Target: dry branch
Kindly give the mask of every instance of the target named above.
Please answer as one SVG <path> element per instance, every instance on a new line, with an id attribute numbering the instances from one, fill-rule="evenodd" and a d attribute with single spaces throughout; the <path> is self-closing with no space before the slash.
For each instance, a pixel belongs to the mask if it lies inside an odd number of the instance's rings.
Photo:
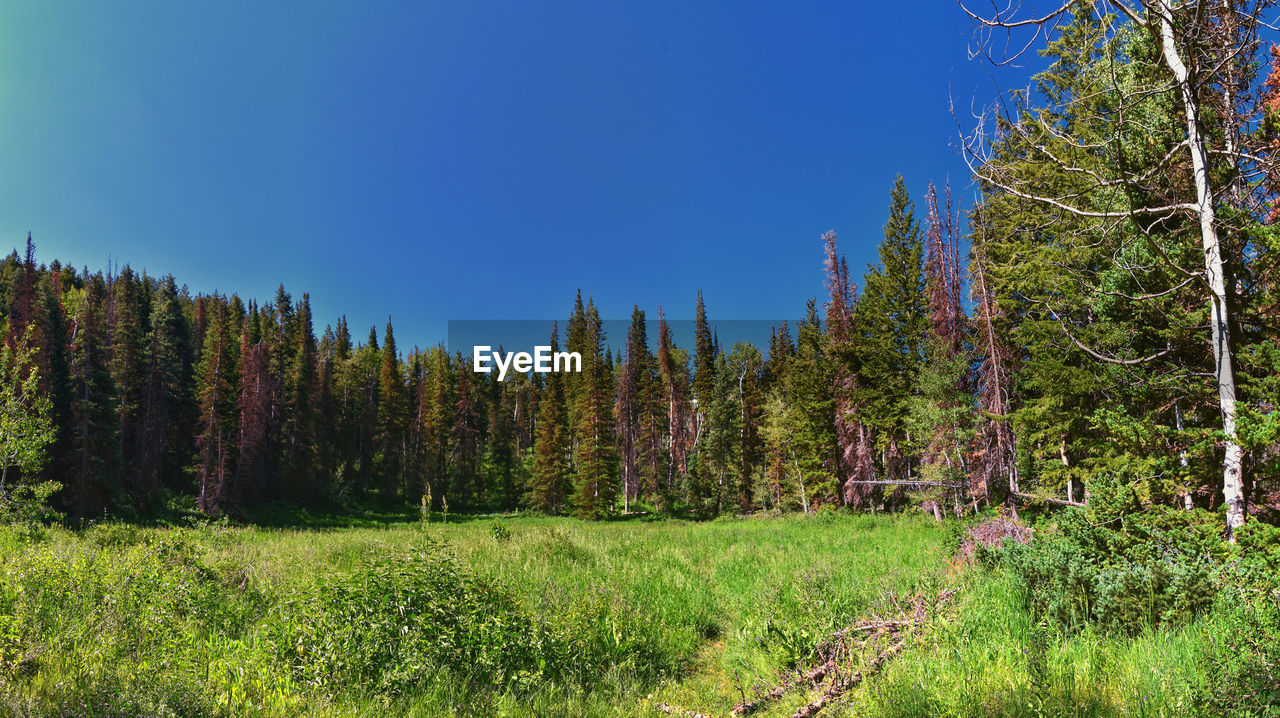
<path id="1" fill-rule="evenodd" d="M 1087 505 L 1085 503 L 1050 497 L 1019 492 L 1015 492 L 1013 496 L 1029 501 L 1039 501 L 1061 505 L 1075 507 L 1083 508 Z"/>
<path id="2" fill-rule="evenodd" d="M 663 703 L 654 705 L 657 709 L 665 713 L 683 718 L 712 718 L 710 715 L 684 709 L 684 708 Z"/>
<path id="3" fill-rule="evenodd" d="M 830 672 L 834 670 L 835 664 L 834 660 L 828 660 L 804 675 L 802 681 L 784 681 L 772 690 L 751 701 L 746 701 L 735 706 L 731 711 L 730 715 L 735 718 L 748 715 L 760 709 L 766 704 L 781 698 L 789 692 L 799 683 L 812 684 L 817 684 L 823 681 Z"/>
<path id="4" fill-rule="evenodd" d="M 811 718 L 833 701 L 860 683 L 867 675 L 875 672 L 887 660 L 901 650 L 905 642 L 905 637 L 900 639 L 879 653 L 868 665 L 865 670 L 857 670 L 845 680 L 833 682 L 818 699 L 805 705 L 794 713 L 792 718 Z"/>

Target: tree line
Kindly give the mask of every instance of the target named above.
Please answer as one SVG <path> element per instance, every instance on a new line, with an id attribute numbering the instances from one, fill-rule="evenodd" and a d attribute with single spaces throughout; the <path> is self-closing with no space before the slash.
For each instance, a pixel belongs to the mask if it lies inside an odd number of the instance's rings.
<path id="1" fill-rule="evenodd" d="M 965 353 L 957 227 L 951 219 L 944 223 L 930 194 L 929 252 L 901 178 L 894 187 L 881 264 L 858 301 L 833 234 L 825 235 L 832 296 L 822 309 L 815 298 L 796 327 L 776 326 L 766 354 L 748 342 L 722 348 L 698 293 L 693 347 L 679 347 L 661 309 L 652 342 L 646 313 L 636 306 L 620 349 L 610 352 L 595 301 L 576 296 L 566 323 L 554 325 L 548 343 L 582 356 L 581 372 L 498 376 L 473 372 L 468 358 L 439 346 L 399 350 L 391 323 L 356 342 L 344 316 L 316 336 L 308 294 L 295 300 L 282 286 L 269 304 L 216 293 L 193 295 L 170 276 L 157 279 L 127 267 L 117 272 L 75 271 L 60 262 L 37 264 L 33 241 L 0 262 L 0 306 L 5 306 L 5 344 L 29 349 L 41 393 L 48 398 L 54 437 L 46 466 L 19 481 L 58 481 L 60 507 L 79 517 L 119 511 L 144 513 L 173 495 L 191 495 L 208 514 L 238 514 L 260 502 L 320 503 L 364 499 L 449 501 L 455 509 L 531 509 L 592 517 L 641 510 L 702 515 L 770 509 L 810 511 L 825 504 L 905 504 L 909 497 L 879 488 L 876 476 L 915 481 L 925 459 L 909 435 L 908 413 L 924 422 L 932 408 L 912 405 L 933 333 L 946 331 L 953 358 Z M 862 403 L 857 428 L 838 418 L 855 395 Z M 942 484 L 959 496 L 959 464 Z M 850 429 L 861 432 L 858 452 L 844 444 Z"/>
<path id="2" fill-rule="evenodd" d="M 343 317 L 316 336 L 308 295 L 295 300 L 282 286 L 269 304 L 216 294 L 192 295 L 173 278 L 36 264 L 32 242 L 0 263 L 0 301 L 8 346 L 27 345 L 55 428 L 49 463 L 21 481 L 56 480 L 60 505 L 77 515 L 146 510 L 167 497 L 190 494 L 207 514 L 237 514 L 260 502 L 316 503 L 377 498 L 478 510 L 523 508 L 593 517 L 640 510 L 693 515 L 845 506 L 874 511 L 920 506 L 940 517 L 991 503 L 1085 504 L 1098 486 L 1121 481 L 1146 503 L 1222 509 L 1228 536 L 1250 513 L 1274 516 L 1280 501 L 1280 443 L 1276 204 L 1280 73 L 1266 74 L 1259 16 L 1266 5 L 1070 2 L 1041 18 L 973 17 L 982 39 L 1036 25 L 1047 67 L 963 139 L 978 195 L 968 212 L 956 211 L 949 188 L 924 193 L 922 219 L 901 178 L 893 186 L 877 259 L 856 283 L 833 233 L 824 234 L 826 296 L 808 300 L 804 320 L 775 328 L 768 346 L 720 345 L 699 292 L 693 346 L 678 346 L 660 308 L 654 338 L 639 306 L 617 351 L 610 351 L 596 304 L 580 294 L 548 343 L 582 355 L 581 373 L 482 375 L 442 346 L 400 351 L 390 322 L 358 343 Z"/>

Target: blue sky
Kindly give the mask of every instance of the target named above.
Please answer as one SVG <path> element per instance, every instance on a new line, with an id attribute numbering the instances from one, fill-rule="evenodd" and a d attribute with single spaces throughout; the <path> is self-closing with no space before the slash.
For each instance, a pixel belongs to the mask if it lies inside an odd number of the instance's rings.
<path id="1" fill-rule="evenodd" d="M 970 102 L 988 103 L 996 92 L 986 68 L 966 57 L 968 20 L 953 3 L 748 2 L 322 3 L 4 3 L 0 12 L 0 237 L 6 250 L 33 232 L 41 261 L 58 258 L 96 271 L 112 259 L 155 274 L 172 273 L 193 289 L 269 299 L 280 281 L 296 295 L 310 291 L 318 330 L 345 312 L 358 338 L 392 314 L 401 346 L 441 342 L 449 319 L 517 319 L 567 316 L 576 289 L 594 297 L 605 318 L 626 318 L 633 304 L 679 318 L 692 316 L 697 289 L 703 289 L 711 318 L 743 319 L 801 315 L 806 298 L 822 294 L 820 233 L 834 228 L 856 274 L 874 257 L 894 176 L 902 172 L 918 199 L 930 178 L 971 196 L 947 99 L 952 95 L 966 117 Z"/>

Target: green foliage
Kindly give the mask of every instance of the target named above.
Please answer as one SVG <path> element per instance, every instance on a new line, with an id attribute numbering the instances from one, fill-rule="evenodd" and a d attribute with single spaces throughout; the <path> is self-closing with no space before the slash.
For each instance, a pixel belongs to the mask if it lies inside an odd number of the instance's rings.
<path id="1" fill-rule="evenodd" d="M 861 406 L 858 413 L 861 421 L 876 429 L 878 448 L 905 447 L 905 424 L 910 414 L 910 402 L 917 389 L 916 382 L 925 358 L 925 343 L 928 321 L 923 268 L 923 247 L 919 224 L 903 178 L 898 176 L 890 193 L 889 219 L 884 227 L 884 238 L 878 249 L 879 264 L 869 268 L 865 281 L 865 289 L 854 314 L 855 332 L 858 336 L 848 358 L 857 380 L 853 400 Z"/>
<path id="2" fill-rule="evenodd" d="M 52 481 L 43 481 L 35 483 L 25 483 L 12 488 L 0 504 L 0 523 L 20 523 L 37 525 L 50 523 L 62 520 L 65 516 L 54 508 L 53 497 L 63 488 L 60 483 Z"/>
<path id="3" fill-rule="evenodd" d="M 496 541 L 502 543 L 510 542 L 511 536 L 511 531 L 502 523 L 495 521 L 490 523 L 489 530 L 490 536 Z"/>
<path id="4" fill-rule="evenodd" d="M 21 341 L 14 345 L 7 342 L 0 346 L 0 473 L 0 517 L 7 512 L 30 512 L 10 503 L 22 500 L 15 494 L 11 499 L 7 480 L 12 468 L 26 475 L 35 475 L 47 460 L 46 448 L 54 441 L 54 430 L 50 415 L 51 399 L 40 387 L 40 377 L 35 362 L 34 349 L 27 345 L 32 331 L 28 330 Z M 47 499 L 50 493 L 37 487 L 29 487 L 28 500 Z"/>
<path id="5" fill-rule="evenodd" d="M 774 383 L 765 408 L 765 418 L 761 432 L 772 453 L 777 457 L 787 484 L 784 488 L 787 508 L 798 509 L 812 505 L 820 498 L 835 501 L 838 494 L 832 387 L 832 364 L 827 352 L 827 340 L 813 299 L 808 301 L 805 319 L 798 324 L 795 354 L 788 360 L 785 371 Z"/>
<path id="6" fill-rule="evenodd" d="M 522 613 L 508 593 L 465 570 L 439 547 L 428 542 L 410 552 L 370 560 L 350 576 L 321 586 L 318 595 L 302 604 L 303 621 L 291 616 L 282 642 L 291 665 L 296 666 L 302 680 L 319 685 L 368 685 L 380 692 L 400 693 L 423 687 L 442 671 L 461 679 L 497 685 L 531 682 L 548 666 L 542 648 L 548 637 Z"/>
<path id="7" fill-rule="evenodd" d="M 1093 621 L 1107 629 L 1134 632 L 1144 627 L 1164 624 L 1185 625 L 1211 606 L 1216 594 L 1213 576 L 1222 544 L 1214 516 L 1203 512 L 1183 512 L 1157 507 L 1147 512 L 1128 515 L 1121 526 L 1116 522 L 1095 523 L 1088 511 L 1073 509 L 1059 515 L 1055 526 L 1043 528 L 1031 544 L 1007 545 L 1001 549 L 1003 564 L 1018 577 L 1033 616 L 1076 628 Z"/>
<path id="8" fill-rule="evenodd" d="M 1269 598 L 1256 601 L 1234 601 L 1221 610 L 1212 640 L 1205 643 L 1199 651 L 1199 666 L 1205 676 L 1207 688 L 1202 702 L 1207 713 L 1226 716 L 1280 716 L 1280 683 L 1276 674 L 1276 666 L 1280 664 L 1280 594 L 1273 592 Z"/>
<path id="9" fill-rule="evenodd" d="M 454 522 L 421 526 L 408 511 L 398 525 L 305 531 L 236 528 L 222 521 L 181 529 L 153 529 L 117 522 L 98 523 L 76 532 L 53 526 L 34 536 L 15 526 L 0 527 L 0 713 L 23 715 L 287 716 L 440 715 L 630 715 L 642 710 L 638 698 L 686 686 L 726 712 L 738 695 L 721 677 L 729 671 L 770 681 L 783 665 L 804 663 L 824 633 L 868 611 L 889 610 L 883 596 L 931 586 L 944 566 L 931 522 L 852 516 L 838 511 L 825 520 L 734 520 L 699 524 L 664 520 L 593 523 L 535 517 L 502 520 L 511 537 L 491 541 L 493 521 L 461 516 Z M 822 551 L 797 552 L 795 545 L 822 546 Z"/>

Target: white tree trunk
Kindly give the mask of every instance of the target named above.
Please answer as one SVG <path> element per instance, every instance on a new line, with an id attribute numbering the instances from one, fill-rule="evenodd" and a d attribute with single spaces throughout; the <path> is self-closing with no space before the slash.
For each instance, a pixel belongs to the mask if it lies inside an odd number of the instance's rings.
<path id="1" fill-rule="evenodd" d="M 1184 429 L 1184 425 L 1179 403 L 1175 402 L 1175 425 L 1177 430 L 1181 433 Z M 1184 504 L 1184 510 L 1191 511 L 1194 507 L 1190 486 L 1187 491 L 1182 497 Z M 1186 470 L 1189 466 L 1189 462 L 1186 450 L 1183 448 L 1179 450 L 1179 462 L 1182 469 Z"/>
<path id="2" fill-rule="evenodd" d="M 1200 133 L 1198 101 L 1187 70 L 1176 45 L 1172 24 L 1173 12 L 1171 0 L 1159 0 L 1156 12 L 1159 16 L 1162 53 L 1178 84 L 1185 109 L 1188 146 L 1191 156 L 1207 281 L 1210 291 L 1210 321 L 1217 382 L 1225 443 L 1223 470 L 1223 494 L 1226 505 L 1226 530 L 1228 539 L 1234 542 L 1234 531 L 1244 523 L 1243 479 L 1242 475 L 1243 449 L 1236 436 L 1236 395 L 1232 364 L 1232 350 L 1230 342 L 1229 317 L 1221 245 L 1217 232 L 1215 211 L 1207 171 L 1207 152 Z"/>

